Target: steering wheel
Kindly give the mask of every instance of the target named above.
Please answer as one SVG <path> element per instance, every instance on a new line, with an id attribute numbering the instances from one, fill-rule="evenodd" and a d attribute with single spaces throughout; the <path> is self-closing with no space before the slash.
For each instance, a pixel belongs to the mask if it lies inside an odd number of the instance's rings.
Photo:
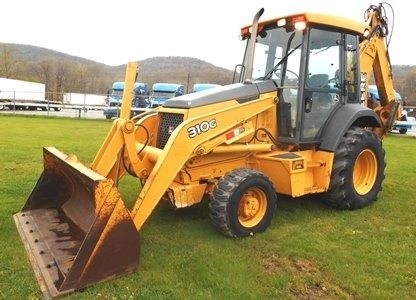
<path id="1" fill-rule="evenodd" d="M 295 72 L 289 69 L 286 69 L 286 72 L 293 74 L 297 79 L 299 79 L 299 75 Z M 279 79 L 281 74 L 278 72 L 281 72 L 281 69 L 276 69 L 275 71 L 274 69 L 274 73 Z"/>
<path id="2" fill-rule="evenodd" d="M 276 75 L 277 78 L 275 80 L 279 81 L 280 84 L 281 81 L 281 77 L 280 79 L 281 74 L 278 72 L 281 72 L 281 69 L 277 69 L 273 71 L 274 75 Z M 299 75 L 295 72 L 289 69 L 286 69 L 286 72 L 291 74 L 295 76 L 297 80 L 298 82 L 299 80 Z"/>

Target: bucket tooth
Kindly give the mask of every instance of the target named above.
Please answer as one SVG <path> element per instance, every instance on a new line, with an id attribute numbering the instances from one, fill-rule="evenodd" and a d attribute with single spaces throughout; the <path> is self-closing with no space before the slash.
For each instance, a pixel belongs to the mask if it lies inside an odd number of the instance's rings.
<path id="1" fill-rule="evenodd" d="M 116 187 L 113 186 L 113 182 L 81 164 L 74 158 L 66 155 L 54 148 L 44 148 L 44 170 L 22 210 L 13 216 L 19 233 L 27 252 L 39 284 L 46 299 L 57 297 L 113 277 L 134 272 L 138 267 L 140 246 L 139 235 L 133 222 L 130 213 L 125 206 Z"/>

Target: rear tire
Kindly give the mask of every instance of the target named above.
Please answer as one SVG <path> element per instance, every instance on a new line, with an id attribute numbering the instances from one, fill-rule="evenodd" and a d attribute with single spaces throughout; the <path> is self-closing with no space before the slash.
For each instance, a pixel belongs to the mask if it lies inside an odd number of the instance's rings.
<path id="1" fill-rule="evenodd" d="M 276 200 L 277 196 L 272 183 L 266 176 L 257 170 L 242 168 L 232 171 L 224 176 L 218 183 L 214 191 L 209 204 L 209 214 L 213 224 L 220 232 L 227 236 L 234 237 L 242 237 L 252 235 L 259 232 L 263 232 L 269 225 L 276 209 Z"/>
<path id="2" fill-rule="evenodd" d="M 337 149 L 335 153 L 330 185 L 325 198 L 330 205 L 337 208 L 353 210 L 361 208 L 366 206 L 377 200 L 377 196 L 382 187 L 382 183 L 385 176 L 384 172 L 386 167 L 385 158 L 385 152 L 379 139 L 373 132 L 357 127 L 353 127 L 347 131 Z"/>

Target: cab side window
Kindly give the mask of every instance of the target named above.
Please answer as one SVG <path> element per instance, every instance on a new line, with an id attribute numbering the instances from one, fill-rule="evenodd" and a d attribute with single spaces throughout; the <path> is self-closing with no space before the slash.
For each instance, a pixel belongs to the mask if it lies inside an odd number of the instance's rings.
<path id="1" fill-rule="evenodd" d="M 338 104 L 340 97 L 340 75 L 339 77 L 342 39 L 341 33 L 316 28 L 312 28 L 309 37 L 309 44 L 303 101 L 303 123 L 301 137 L 307 139 L 320 137 L 320 131 L 333 108 Z"/>

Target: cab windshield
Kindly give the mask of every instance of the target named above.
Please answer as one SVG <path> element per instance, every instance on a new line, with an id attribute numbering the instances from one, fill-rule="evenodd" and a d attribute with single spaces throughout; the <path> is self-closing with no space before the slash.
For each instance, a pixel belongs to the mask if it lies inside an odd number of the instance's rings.
<path id="1" fill-rule="evenodd" d="M 113 89 L 110 96 L 115 99 L 121 99 L 123 95 L 123 90 Z"/>
<path id="2" fill-rule="evenodd" d="M 155 97 L 164 97 L 168 98 L 173 97 L 175 96 L 175 92 L 173 91 L 153 91 L 153 92 L 152 96 Z"/>
<path id="3" fill-rule="evenodd" d="M 257 38 L 257 42 L 255 47 L 252 80 L 259 80 L 272 79 L 276 80 L 280 87 L 297 83 L 299 75 L 302 40 L 302 31 L 287 31 L 286 28 L 277 26 L 271 27 L 270 26 L 263 29 L 259 34 Z"/>

